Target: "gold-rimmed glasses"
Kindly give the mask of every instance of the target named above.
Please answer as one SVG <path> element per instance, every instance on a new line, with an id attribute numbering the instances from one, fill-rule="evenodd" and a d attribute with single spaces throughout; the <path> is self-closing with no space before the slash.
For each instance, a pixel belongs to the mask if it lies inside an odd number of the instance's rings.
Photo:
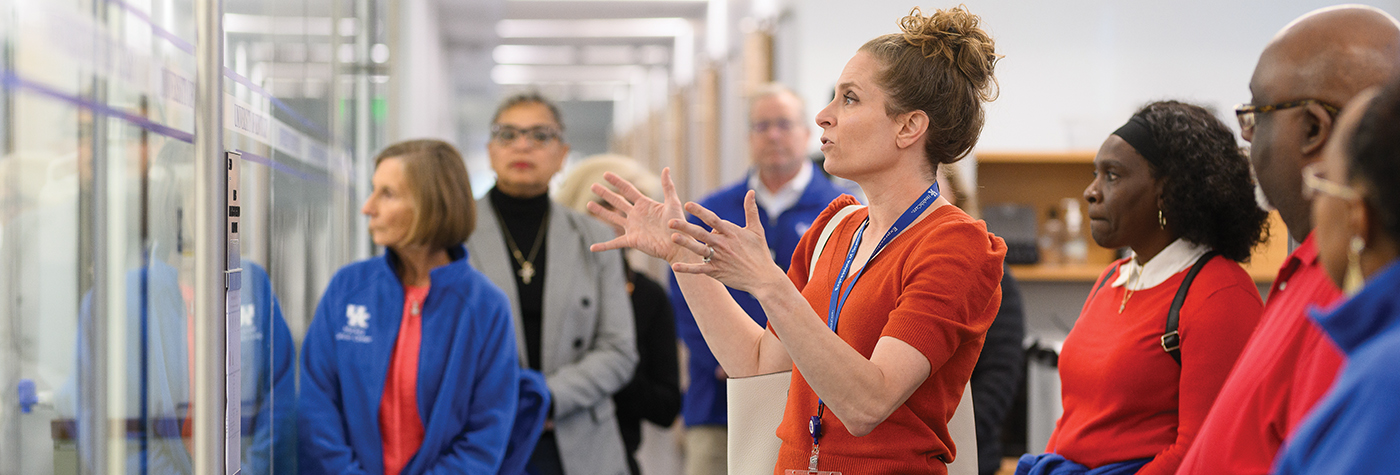
<path id="1" fill-rule="evenodd" d="M 1257 115 L 1290 108 L 1305 106 L 1311 104 L 1317 104 L 1324 108 L 1331 116 L 1338 115 L 1340 108 L 1316 99 L 1304 99 L 1302 100 L 1292 101 L 1260 106 L 1255 106 L 1251 104 L 1240 104 L 1235 107 L 1235 111 L 1242 133 L 1251 133 L 1257 122 Z"/>
<path id="2" fill-rule="evenodd" d="M 1323 167 L 1323 162 L 1318 161 L 1305 166 L 1302 171 L 1303 187 L 1302 191 L 1305 198 L 1310 200 L 1321 193 L 1348 200 L 1355 200 L 1361 197 L 1357 190 L 1349 186 L 1322 177 Z"/>

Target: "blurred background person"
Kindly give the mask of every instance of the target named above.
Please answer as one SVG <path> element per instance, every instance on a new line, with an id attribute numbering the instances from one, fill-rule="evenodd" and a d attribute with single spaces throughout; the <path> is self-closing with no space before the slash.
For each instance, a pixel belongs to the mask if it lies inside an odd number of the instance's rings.
<path id="1" fill-rule="evenodd" d="M 814 235 L 805 236 L 787 273 L 773 262 L 754 193 L 745 195 L 745 227 L 726 221 L 696 202 L 683 208 L 712 227 L 712 231 L 687 222 L 668 172 L 663 171 L 664 205 L 646 197 L 617 177 L 608 177 L 624 194 L 594 187 L 616 210 L 590 205 L 589 210 L 625 227 L 626 235 L 593 247 L 599 250 L 629 246 L 669 260 L 709 347 L 733 378 L 793 370 L 783 419 L 776 432 L 782 443 L 774 472 L 945 473 L 957 450 L 947 425 L 962 396 L 998 306 L 1005 243 L 941 196 L 936 180 L 939 164 L 959 161 L 976 145 L 984 118 L 983 104 L 995 96 L 994 64 L 1000 57 L 977 16 L 960 7 L 923 14 L 917 7 L 899 21 L 901 33 L 880 36 L 865 43 L 846 65 L 837 83 L 837 98 L 817 115 L 828 171 L 853 180 L 869 193 L 870 207 L 861 207 L 853 197 L 843 196 L 832 202 L 813 224 L 818 230 L 833 225 L 827 253 L 817 248 Z M 769 317 L 767 330 L 757 326 L 726 290 L 726 286 L 755 294 Z M 848 216 L 833 221 L 838 211 L 854 205 Z"/>
<path id="2" fill-rule="evenodd" d="M 495 473 L 501 467 L 519 400 L 519 366 L 508 298 L 468 262 L 462 242 L 474 233 L 477 215 L 464 162 L 453 146 L 437 140 L 415 140 L 392 144 L 376 156 L 372 193 L 363 206 L 373 241 L 386 249 L 384 255 L 342 267 L 325 291 L 303 342 L 299 410 L 299 467 L 302 474 L 387 473 Z"/>
<path id="3" fill-rule="evenodd" d="M 1309 315 L 1343 351 L 1348 361 L 1331 390 L 1315 406 L 1283 448 L 1273 470 L 1278 474 L 1340 473 L 1386 473 L 1400 465 L 1400 442 L 1393 435 L 1400 430 L 1400 413 L 1394 402 L 1400 379 L 1394 365 L 1400 357 L 1400 266 L 1394 265 L 1400 254 L 1400 194 L 1394 186 L 1400 179 L 1400 81 L 1391 80 L 1383 90 L 1369 89 L 1347 103 L 1338 119 L 1335 139 L 1327 145 L 1321 160 L 1303 168 L 1303 193 L 1311 198 L 1319 257 L 1328 276 L 1348 297 L 1330 309 L 1314 309 Z"/>
<path id="4" fill-rule="evenodd" d="M 701 205 L 715 212 L 722 219 L 733 222 L 744 222 L 744 196 L 754 190 L 771 257 L 781 269 L 787 270 L 799 240 L 829 203 L 847 191 L 836 186 L 807 159 L 805 152 L 811 133 L 810 120 L 800 98 L 784 85 L 768 84 L 753 92 L 749 102 L 749 152 L 753 167 L 746 177 L 700 200 Z M 688 370 L 690 380 L 682 410 L 686 427 L 686 475 L 724 474 L 727 470 L 727 423 L 726 374 L 705 342 L 689 306 L 675 280 L 670 279 L 671 296 L 680 335 L 689 350 Z M 759 327 L 766 325 L 767 318 L 759 301 L 746 292 L 730 289 L 731 296 Z M 689 219 L 693 224 L 704 226 L 702 221 L 693 216 Z"/>
<path id="5" fill-rule="evenodd" d="M 630 258 L 624 253 L 624 269 L 633 310 L 637 340 L 638 362 L 634 377 L 613 398 L 617 411 L 617 419 L 628 458 L 629 471 L 633 475 L 641 474 L 636 455 L 642 440 L 641 422 L 645 420 L 664 428 L 673 424 L 681 408 L 678 355 L 674 315 L 664 287 L 630 263 Z M 589 157 L 574 165 L 563 181 L 556 196 L 561 203 L 580 213 L 587 213 L 586 204 L 597 199 L 590 189 L 593 183 L 605 183 L 603 173 L 610 172 L 629 180 L 650 197 L 661 197 L 659 178 L 629 157 L 612 154 L 604 154 Z M 614 227 L 615 234 L 622 235 L 622 230 Z"/>
<path id="6" fill-rule="evenodd" d="M 124 376 L 131 380 L 126 397 L 128 421 L 140 421 L 140 429 L 129 432 L 139 448 L 124 460 L 129 473 L 187 473 L 192 471 L 193 379 L 190 364 L 193 354 L 192 288 L 181 280 L 179 270 L 187 244 L 179 241 L 192 234 L 189 221 L 178 219 L 194 197 L 184 194 L 190 184 L 173 171 L 193 161 L 193 148 L 186 142 L 165 140 L 151 165 L 145 196 L 130 196 L 133 201 L 142 200 L 152 216 L 139 256 L 134 257 L 141 266 L 126 272 L 123 290 L 127 298 L 122 321 L 127 359 Z M 253 475 L 296 471 L 296 423 L 295 350 L 289 329 L 265 269 L 253 261 L 241 259 L 239 300 L 241 424 L 241 471 Z M 58 391 L 56 401 L 77 416 L 76 421 L 87 421 L 89 409 L 77 404 L 80 392 L 96 390 L 81 387 L 75 371 Z M 104 358 L 94 358 L 83 333 L 78 333 L 76 358 L 69 363 L 100 364 Z M 78 319 L 80 326 L 92 325 L 94 315 L 92 291 L 83 294 Z M 87 429 L 66 418 L 54 422 L 57 441 Z M 79 447 L 85 463 L 95 467 L 91 447 Z"/>
<path id="7" fill-rule="evenodd" d="M 1128 247 L 1133 254 L 1112 264 L 1097 281 L 1064 344 L 1059 361 L 1064 411 L 1042 456 L 1023 456 L 1016 473 L 1070 473 L 1071 467 L 1096 469 L 1111 466 L 1142 474 L 1174 474 L 1257 321 L 1263 305 L 1253 280 L 1238 263 L 1248 260 L 1254 247 L 1265 240 L 1267 214 L 1255 206 L 1247 161 L 1228 127 L 1203 108 L 1175 101 L 1149 103 L 1106 139 L 1094 160 L 1095 178 L 1084 191 L 1092 238 L 1104 248 Z M 1174 326 L 1168 322 L 1181 288 L 1188 289 Z"/>
<path id="8" fill-rule="evenodd" d="M 493 120 L 488 152 L 492 168 L 497 174 L 496 184 L 476 206 L 480 228 L 467 243 L 472 264 L 486 274 L 510 299 L 521 358 L 530 368 L 544 373 L 553 403 L 552 412 L 528 465 L 531 474 L 612 475 L 628 473 L 627 459 L 612 398 L 633 376 L 638 360 L 631 304 L 627 294 L 623 259 L 620 252 L 591 254 L 587 246 L 615 236 L 609 227 L 550 200 L 548 181 L 560 171 L 570 148 L 563 140 L 563 128 L 557 106 L 539 94 L 528 93 L 510 97 L 501 103 Z"/>
<path id="9" fill-rule="evenodd" d="M 982 475 L 993 475 L 1001 468 L 1003 457 L 1002 430 L 1020 388 L 1026 360 L 1022 344 L 1024 337 L 1024 305 L 1019 285 L 1005 264 L 1000 282 L 1002 297 L 998 312 L 988 331 L 972 375 L 970 388 L 972 392 L 978 453 L 978 472 Z M 938 182 L 945 198 L 974 218 L 980 218 L 975 188 L 965 175 L 958 173 L 952 164 L 939 166 Z"/>
<path id="10" fill-rule="evenodd" d="M 1339 349 L 1305 313 L 1309 307 L 1330 305 L 1341 295 L 1319 263 L 1311 207 L 1302 193 L 1301 169 L 1319 160 L 1326 144 L 1332 140 L 1337 109 L 1367 87 L 1379 85 L 1400 70 L 1400 28 L 1392 16 L 1371 6 L 1348 5 L 1314 10 L 1288 24 L 1271 40 L 1260 55 L 1250 81 L 1251 101 L 1236 108 L 1243 138 L 1251 143 L 1250 158 L 1261 198 L 1276 208 L 1292 239 L 1298 243 L 1280 267 L 1268 294 L 1268 301 L 1258 327 L 1222 389 L 1216 407 L 1203 424 L 1197 441 L 1181 466 L 1182 474 L 1263 474 L 1269 470 L 1281 446 L 1312 407 L 1332 385 L 1344 359 Z"/>

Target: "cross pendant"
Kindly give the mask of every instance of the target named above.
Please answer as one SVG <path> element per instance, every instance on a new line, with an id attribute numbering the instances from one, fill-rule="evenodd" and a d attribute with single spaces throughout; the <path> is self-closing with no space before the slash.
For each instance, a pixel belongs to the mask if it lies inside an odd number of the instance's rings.
<path id="1" fill-rule="evenodd" d="M 529 285 L 535 273 L 535 271 L 531 262 L 527 261 L 521 264 L 521 267 L 517 273 L 520 277 L 524 285 Z"/>

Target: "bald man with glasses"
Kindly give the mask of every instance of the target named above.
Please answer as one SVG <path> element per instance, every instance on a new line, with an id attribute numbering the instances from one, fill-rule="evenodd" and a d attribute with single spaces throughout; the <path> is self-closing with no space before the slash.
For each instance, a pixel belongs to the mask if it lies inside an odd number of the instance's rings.
<path id="1" fill-rule="evenodd" d="M 1286 25 L 1264 48 L 1250 83 L 1252 102 L 1235 108 L 1244 139 L 1252 142 L 1251 162 L 1257 177 L 1257 197 L 1277 208 L 1291 238 L 1300 244 L 1279 269 L 1259 324 L 1212 407 L 1178 474 L 1267 474 L 1282 444 L 1333 383 L 1343 360 L 1340 350 L 1307 315 L 1308 308 L 1328 306 L 1341 295 L 1318 262 L 1309 197 L 1304 193 L 1303 172 L 1308 165 L 1320 161 L 1325 144 L 1334 139 L 1338 108 L 1357 94 L 1392 77 L 1400 68 L 1400 30 L 1394 17 L 1370 6 L 1348 5 L 1315 10 Z"/>

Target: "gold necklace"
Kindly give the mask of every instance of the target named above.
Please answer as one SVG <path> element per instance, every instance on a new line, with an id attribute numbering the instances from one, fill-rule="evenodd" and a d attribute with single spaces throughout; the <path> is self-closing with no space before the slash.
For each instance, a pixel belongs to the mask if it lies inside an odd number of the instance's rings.
<path id="1" fill-rule="evenodd" d="M 1138 266 L 1134 266 L 1130 271 L 1129 281 L 1125 285 L 1125 291 L 1123 299 L 1117 312 L 1121 314 L 1124 310 L 1128 301 L 1135 290 L 1133 289 L 1135 282 L 1140 282 L 1141 271 Z"/>
<path id="2" fill-rule="evenodd" d="M 528 258 L 524 257 L 514 241 L 508 228 L 501 217 L 498 210 L 496 217 L 506 239 L 508 247 L 520 268 L 517 274 L 525 286 L 530 284 L 536 272 L 532 263 L 535 259 L 542 245 L 549 218 L 549 209 L 547 206 L 545 212 Z"/>

